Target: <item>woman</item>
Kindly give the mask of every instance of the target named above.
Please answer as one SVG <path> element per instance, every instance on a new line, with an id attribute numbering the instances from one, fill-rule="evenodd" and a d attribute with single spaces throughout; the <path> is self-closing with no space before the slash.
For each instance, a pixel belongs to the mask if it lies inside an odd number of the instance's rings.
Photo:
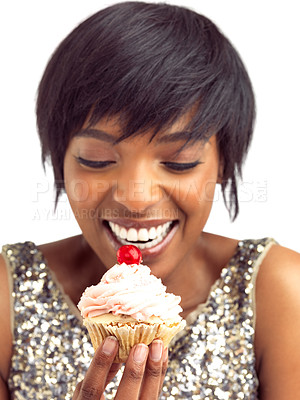
<path id="1" fill-rule="evenodd" d="M 140 2 L 125 2 L 100 11 L 78 26 L 60 45 L 51 58 L 40 83 L 37 104 L 37 120 L 44 161 L 49 157 L 53 165 L 58 199 L 64 189 L 83 235 L 37 247 L 31 242 L 4 247 L 1 269 L 1 342 L 2 357 L 0 366 L 2 398 L 83 398 L 178 399 L 293 399 L 300 391 L 298 373 L 300 358 L 297 350 L 300 329 L 299 306 L 300 258 L 298 254 L 280 246 L 272 239 L 240 241 L 203 232 L 210 213 L 216 185 L 220 183 L 230 215 L 235 218 L 238 212 L 237 179 L 251 140 L 255 110 L 252 87 L 242 61 L 230 43 L 208 19 L 184 8 Z M 167 357 L 159 340 L 148 347 L 141 344 L 134 348 L 123 370 L 110 382 L 120 366 L 112 364 L 117 348 L 117 342 L 111 337 L 97 350 L 90 367 L 92 349 L 75 307 L 85 287 L 97 283 L 105 271 L 114 264 L 116 251 L 122 243 L 133 243 L 141 248 L 143 259 L 155 275 L 161 278 L 169 291 L 181 296 L 182 315 L 189 324 L 169 349 L 169 365 L 167 373 Z"/>

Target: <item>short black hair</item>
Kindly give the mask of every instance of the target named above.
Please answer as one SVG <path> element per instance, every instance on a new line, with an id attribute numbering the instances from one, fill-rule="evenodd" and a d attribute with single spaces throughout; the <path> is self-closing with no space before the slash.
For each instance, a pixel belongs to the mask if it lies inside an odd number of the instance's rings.
<path id="1" fill-rule="evenodd" d="M 233 220 L 239 211 L 237 188 L 237 179 L 241 174 L 241 168 L 251 140 L 255 116 L 255 103 L 251 82 L 239 55 L 232 45 L 211 20 L 189 9 L 162 3 L 156 4 L 131 1 L 113 5 L 97 12 L 81 23 L 65 38 L 55 51 L 46 68 L 38 89 L 37 104 L 37 125 L 42 147 L 42 159 L 44 163 L 49 156 L 54 170 L 57 200 L 63 188 L 63 161 L 69 141 L 82 126 L 89 114 L 91 125 L 105 116 L 118 116 L 124 127 L 122 139 L 152 128 L 155 133 L 169 126 L 194 107 L 193 118 L 189 125 L 190 140 L 202 140 L 216 134 L 223 171 L 222 191 L 225 203 Z"/>

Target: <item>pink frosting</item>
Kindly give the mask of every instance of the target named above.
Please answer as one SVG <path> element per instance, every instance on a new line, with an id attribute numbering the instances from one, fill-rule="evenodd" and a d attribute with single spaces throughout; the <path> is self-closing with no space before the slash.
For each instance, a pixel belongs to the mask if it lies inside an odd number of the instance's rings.
<path id="1" fill-rule="evenodd" d="M 152 275 L 149 266 L 135 264 L 129 265 L 124 263 L 115 265 L 104 274 L 99 284 L 87 288 L 83 294 L 78 304 L 78 307 L 83 317 L 94 317 L 109 313 L 116 315 L 124 314 L 138 320 L 147 321 L 151 316 L 155 316 L 166 319 L 178 318 L 179 314 L 182 310 L 179 304 L 181 300 L 180 296 L 175 296 L 174 294 L 166 293 L 166 287 L 162 284 L 161 280 Z"/>

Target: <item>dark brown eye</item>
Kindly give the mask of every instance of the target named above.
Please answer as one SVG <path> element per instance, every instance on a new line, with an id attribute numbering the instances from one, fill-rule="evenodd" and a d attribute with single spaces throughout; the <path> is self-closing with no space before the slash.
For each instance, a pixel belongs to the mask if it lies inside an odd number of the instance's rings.
<path id="1" fill-rule="evenodd" d="M 82 165 L 92 168 L 97 169 L 105 168 L 107 166 L 115 163 L 115 161 L 94 161 L 85 159 L 81 157 L 76 157 L 77 162 Z"/>
<path id="2" fill-rule="evenodd" d="M 164 165 L 169 169 L 179 172 L 189 170 L 194 168 L 202 162 L 198 161 L 194 161 L 196 162 L 187 163 L 183 163 L 167 162 L 163 162 L 163 166 Z"/>

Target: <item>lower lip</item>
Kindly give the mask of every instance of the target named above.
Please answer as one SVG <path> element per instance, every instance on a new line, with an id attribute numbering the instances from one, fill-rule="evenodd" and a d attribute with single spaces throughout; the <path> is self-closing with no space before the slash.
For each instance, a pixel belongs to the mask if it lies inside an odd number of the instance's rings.
<path id="1" fill-rule="evenodd" d="M 150 259 L 158 256 L 165 251 L 166 248 L 169 244 L 173 238 L 178 229 L 178 223 L 177 221 L 168 233 L 161 242 L 154 246 L 150 248 L 146 248 L 141 250 L 142 255 L 143 257 L 143 261 L 146 262 Z M 112 232 L 109 227 L 105 224 L 103 224 L 104 229 L 109 239 L 116 251 L 120 248 L 119 247 L 123 245 L 123 244 L 119 242 L 115 235 Z"/>

